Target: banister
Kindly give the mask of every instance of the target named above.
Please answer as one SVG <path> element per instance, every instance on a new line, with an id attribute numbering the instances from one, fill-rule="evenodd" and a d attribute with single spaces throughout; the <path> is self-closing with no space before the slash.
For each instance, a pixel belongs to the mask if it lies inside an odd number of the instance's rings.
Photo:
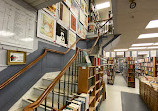
<path id="1" fill-rule="evenodd" d="M 32 103 L 25 107 L 23 111 L 33 111 L 33 109 L 37 108 L 45 99 L 49 93 L 57 83 L 59 80 L 71 65 L 75 60 L 77 57 L 79 50 L 82 50 L 78 48 L 76 48 L 76 53 L 75 54 L 71 59 L 66 65 L 64 68 L 59 74 L 53 81 L 46 89 L 37 100 L 33 103 Z"/>
<path id="2" fill-rule="evenodd" d="M 42 54 L 37 58 L 25 67 L 16 73 L 11 77 L 7 80 L 1 84 L 0 85 L 0 89 L 3 89 L 5 87 L 19 76 L 34 65 L 35 64 L 44 57 L 46 57 L 44 56 L 48 53 L 46 52 L 53 52 L 59 54 L 63 54 L 64 55 L 68 53 L 73 47 L 73 46 L 79 42 L 80 41 L 80 37 L 78 40 L 71 45 L 69 49 L 64 52 L 57 51 L 52 49 L 46 49 L 48 48 L 45 49 L 43 54 Z"/>

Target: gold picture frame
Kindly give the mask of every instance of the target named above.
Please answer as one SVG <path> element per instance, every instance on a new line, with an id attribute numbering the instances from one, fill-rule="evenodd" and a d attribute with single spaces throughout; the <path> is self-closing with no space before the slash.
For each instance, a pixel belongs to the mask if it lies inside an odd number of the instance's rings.
<path id="1" fill-rule="evenodd" d="M 26 64 L 26 52 L 22 51 L 8 50 L 7 53 L 7 65 L 19 65 Z"/>

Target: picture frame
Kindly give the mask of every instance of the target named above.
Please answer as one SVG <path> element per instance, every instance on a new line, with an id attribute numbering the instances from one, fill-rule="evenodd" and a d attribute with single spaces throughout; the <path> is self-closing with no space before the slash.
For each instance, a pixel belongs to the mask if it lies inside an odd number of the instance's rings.
<path id="1" fill-rule="evenodd" d="M 56 27 L 56 21 L 54 17 L 50 15 L 46 12 L 41 9 L 41 10 L 38 11 L 38 17 L 37 32 L 37 37 L 38 37 L 45 40 L 52 42 L 56 43 L 55 42 L 55 36 L 56 38 L 55 33 L 56 29 L 55 31 Z"/>
<path id="2" fill-rule="evenodd" d="M 71 0 L 71 8 L 70 9 L 73 14 L 74 14 L 77 19 L 79 19 L 79 14 L 80 8 L 75 0 Z"/>
<path id="3" fill-rule="evenodd" d="M 71 12 L 70 17 L 70 28 L 75 34 L 77 30 L 77 20 L 73 14 Z"/>
<path id="4" fill-rule="evenodd" d="M 76 35 L 73 31 L 69 30 L 68 45 L 69 49 L 76 41 Z M 75 50 L 76 48 L 76 43 L 72 49 Z"/>
<path id="5" fill-rule="evenodd" d="M 26 52 L 22 51 L 8 50 L 7 51 L 7 65 L 19 65 L 26 64 Z"/>

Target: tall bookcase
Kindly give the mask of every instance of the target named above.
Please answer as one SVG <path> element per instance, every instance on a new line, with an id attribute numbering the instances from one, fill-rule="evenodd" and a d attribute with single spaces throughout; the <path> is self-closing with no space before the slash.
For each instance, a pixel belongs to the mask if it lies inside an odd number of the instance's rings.
<path id="1" fill-rule="evenodd" d="M 105 98 L 102 97 L 105 97 L 105 88 L 103 82 L 103 67 L 97 66 L 90 66 L 88 67 L 79 67 L 78 82 L 78 91 L 79 95 L 81 93 L 85 93 L 90 95 L 89 100 L 89 111 L 98 111 L 99 107 L 100 107 L 101 103 Z"/>
<path id="2" fill-rule="evenodd" d="M 114 84 L 115 74 L 115 69 L 114 62 L 115 64 L 114 58 L 108 58 L 107 63 L 108 63 L 107 66 L 107 72 L 106 70 L 107 74 L 107 83 L 113 85 Z"/>
<path id="3" fill-rule="evenodd" d="M 128 57 L 127 60 L 127 77 L 126 75 L 127 79 L 127 83 L 128 87 L 132 87 L 135 88 L 135 58 L 133 57 Z"/>

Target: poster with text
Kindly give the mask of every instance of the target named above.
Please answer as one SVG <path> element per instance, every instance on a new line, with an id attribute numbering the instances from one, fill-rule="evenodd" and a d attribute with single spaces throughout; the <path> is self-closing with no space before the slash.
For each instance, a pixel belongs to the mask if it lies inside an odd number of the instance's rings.
<path id="1" fill-rule="evenodd" d="M 72 12 L 75 16 L 77 19 L 79 16 L 79 11 L 80 9 L 78 5 L 75 0 L 71 0 L 71 10 Z"/>
<path id="2" fill-rule="evenodd" d="M 68 5 L 66 6 L 71 7 L 71 0 L 64 0 L 64 2 Z"/>
<path id="3" fill-rule="evenodd" d="M 56 22 L 53 17 L 48 14 L 42 10 L 39 10 L 38 13 L 38 25 L 37 36 L 40 38 L 50 41 L 54 42 L 55 40 L 55 24 Z"/>
<path id="4" fill-rule="evenodd" d="M 77 25 L 77 35 L 80 37 L 82 37 L 82 30 L 83 26 L 82 25 L 78 20 Z"/>
<path id="5" fill-rule="evenodd" d="M 62 3 L 60 3 L 60 13 L 59 17 L 60 19 L 67 28 L 69 28 L 69 22 L 70 24 L 69 20 L 70 22 L 70 18 L 69 15 L 70 17 L 70 12 L 68 8 Z"/>
<path id="6" fill-rule="evenodd" d="M 74 33 L 70 30 L 69 31 L 68 44 L 69 49 L 76 41 L 76 34 Z M 75 51 L 76 47 L 76 43 L 73 48 Z"/>
<path id="7" fill-rule="evenodd" d="M 62 26 L 58 23 L 56 23 L 56 43 L 60 44 L 61 45 L 66 47 L 67 45 L 67 30 Z"/>
<path id="8" fill-rule="evenodd" d="M 72 29 L 72 32 L 73 30 L 76 34 L 76 28 L 77 30 L 76 26 L 77 28 L 77 21 L 73 14 L 71 12 L 71 16 L 70 19 L 71 17 L 70 22 L 70 26 L 71 24 L 70 29 Z"/>

